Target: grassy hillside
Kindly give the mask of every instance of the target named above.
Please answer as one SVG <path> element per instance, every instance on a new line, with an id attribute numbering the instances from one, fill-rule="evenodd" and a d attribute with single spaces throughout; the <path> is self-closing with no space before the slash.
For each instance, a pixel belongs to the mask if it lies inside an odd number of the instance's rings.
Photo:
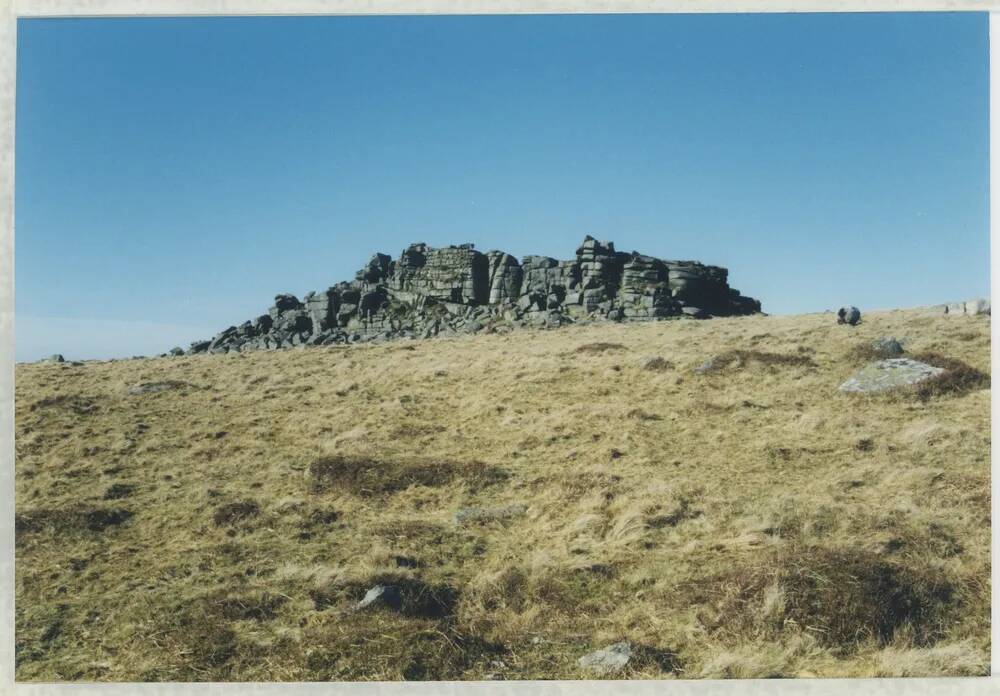
<path id="1" fill-rule="evenodd" d="M 576 660 L 589 651 L 625 639 L 634 645 L 629 678 L 968 675 L 989 672 L 990 392 L 979 380 L 942 382 L 939 389 L 882 396 L 842 395 L 836 387 L 869 358 L 864 347 L 881 335 L 904 337 L 909 354 L 931 353 L 989 373 L 989 319 L 896 312 L 869 314 L 858 328 L 837 326 L 831 314 L 592 326 L 378 345 L 78 364 L 23 364 L 16 367 L 16 656 L 18 680 L 287 680 L 587 678 Z M 402 607 L 350 611 L 369 588 L 380 583 L 400 588 Z M 129 394 L 136 384 L 173 381 L 166 391 Z M 720 354 L 714 370 L 699 375 L 692 369 Z"/>

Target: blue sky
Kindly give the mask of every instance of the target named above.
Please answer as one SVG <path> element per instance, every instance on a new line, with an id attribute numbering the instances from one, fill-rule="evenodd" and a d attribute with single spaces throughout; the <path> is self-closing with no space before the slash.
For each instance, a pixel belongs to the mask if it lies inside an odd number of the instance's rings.
<path id="1" fill-rule="evenodd" d="M 864 309 L 914 306 L 989 294 L 988 165 L 988 22 L 986 14 L 922 14 L 272 18 L 21 20 L 18 24 L 16 143 L 16 358 L 24 361 L 57 351 L 75 359 L 160 353 L 263 312 L 278 292 L 304 293 L 351 277 L 377 249 L 395 257 L 407 243 L 475 243 L 477 248 L 569 258 L 585 234 L 615 241 L 618 248 L 727 266 L 732 284 L 774 313 L 817 312 L 851 302 Z"/>

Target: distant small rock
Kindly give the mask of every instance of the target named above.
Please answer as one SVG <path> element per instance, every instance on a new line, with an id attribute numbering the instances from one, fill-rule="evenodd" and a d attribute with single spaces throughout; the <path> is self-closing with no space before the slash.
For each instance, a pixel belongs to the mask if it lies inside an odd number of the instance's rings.
<path id="1" fill-rule="evenodd" d="M 879 355 L 887 357 L 896 357 L 904 353 L 904 349 L 901 343 L 895 337 L 881 337 L 872 342 L 872 347 Z"/>
<path id="2" fill-rule="evenodd" d="M 963 302 L 954 302 L 935 305 L 919 308 L 924 311 L 933 314 L 943 314 L 951 316 L 964 316 L 991 315 L 991 303 L 989 299 L 981 298 L 976 298 Z"/>
<path id="3" fill-rule="evenodd" d="M 65 362 L 63 355 L 59 354 L 54 354 L 40 360 L 39 362 L 44 363 L 61 363 Z"/>
<path id="4" fill-rule="evenodd" d="M 358 603 L 355 607 L 356 610 L 362 610 L 371 607 L 383 606 L 394 609 L 399 609 L 402 605 L 402 597 L 397 587 L 386 585 L 376 585 L 368 590 L 365 595 Z"/>
<path id="5" fill-rule="evenodd" d="M 838 316 L 837 323 L 840 324 L 848 324 L 852 326 L 857 325 L 861 318 L 860 310 L 856 307 L 852 306 L 847 306 L 839 308 L 837 315 Z"/>
<path id="6" fill-rule="evenodd" d="M 715 360 L 710 358 L 700 365 L 692 370 L 698 374 L 703 374 L 708 373 L 712 371 L 716 368 Z"/>
<path id="7" fill-rule="evenodd" d="M 967 315 L 991 315 L 990 299 L 976 299 L 970 300 L 964 303 L 964 313 Z"/>
<path id="8" fill-rule="evenodd" d="M 632 656 L 632 647 L 626 640 L 587 654 L 578 659 L 578 663 L 581 667 L 602 675 L 620 671 L 627 666 Z"/>
<path id="9" fill-rule="evenodd" d="M 934 367 L 915 360 L 904 358 L 895 358 L 876 361 L 863 368 L 839 387 L 841 392 L 868 393 L 876 393 L 919 383 L 925 380 L 936 376 L 944 372 L 943 368 Z"/>
<path id="10" fill-rule="evenodd" d="M 673 368 L 673 364 L 661 357 L 657 356 L 650 356 L 645 358 L 641 362 L 641 369 L 649 371 L 665 371 Z"/>

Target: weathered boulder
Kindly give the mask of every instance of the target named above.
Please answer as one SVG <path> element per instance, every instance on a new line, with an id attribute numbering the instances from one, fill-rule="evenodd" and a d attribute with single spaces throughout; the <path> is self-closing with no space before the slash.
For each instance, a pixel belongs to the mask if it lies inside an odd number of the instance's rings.
<path id="1" fill-rule="evenodd" d="M 895 337 L 881 337 L 872 342 L 872 348 L 878 355 L 886 357 L 898 357 L 904 353 L 904 349 L 901 343 Z"/>
<path id="2" fill-rule="evenodd" d="M 860 321 L 861 315 L 860 310 L 853 306 L 847 306 L 839 308 L 837 315 L 837 324 L 848 324 L 852 326 L 856 325 Z"/>
<path id="3" fill-rule="evenodd" d="M 274 308 L 281 312 L 288 310 L 296 310 L 302 308 L 302 304 L 298 300 L 295 295 L 289 294 L 279 294 L 275 296 L 275 301 Z"/>
<path id="4" fill-rule="evenodd" d="M 488 301 L 491 305 L 501 304 L 513 301 L 519 296 L 523 277 L 523 271 L 515 258 L 509 254 L 495 250 L 487 252 L 488 272 L 488 284 L 489 288 Z"/>
<path id="5" fill-rule="evenodd" d="M 979 315 L 983 314 L 987 315 L 991 314 L 990 299 L 974 299 L 967 301 L 964 305 L 964 313 L 967 315 Z"/>
<path id="6" fill-rule="evenodd" d="M 623 641 L 587 654 L 579 658 L 578 663 L 581 667 L 600 675 L 605 675 L 623 670 L 628 664 L 632 657 L 632 649 L 630 643 Z"/>
<path id="7" fill-rule="evenodd" d="M 859 393 L 876 393 L 913 385 L 941 374 L 945 370 L 918 361 L 906 358 L 891 358 L 874 362 L 859 371 L 839 387 L 840 391 Z"/>

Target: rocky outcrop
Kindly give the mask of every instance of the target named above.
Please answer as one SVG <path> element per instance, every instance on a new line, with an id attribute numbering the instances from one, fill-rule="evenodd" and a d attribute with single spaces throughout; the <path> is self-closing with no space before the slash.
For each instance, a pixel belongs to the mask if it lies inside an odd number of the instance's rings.
<path id="1" fill-rule="evenodd" d="M 613 245 L 587 236 L 571 261 L 541 256 L 526 256 L 520 261 L 501 251 L 478 252 L 469 244 L 434 249 L 421 242 L 409 245 L 396 260 L 377 252 L 351 281 L 339 283 L 323 291 L 307 293 L 301 301 L 294 295 L 280 293 L 266 313 L 223 330 L 210 339 L 193 342 L 185 354 L 257 350 L 302 345 L 319 345 L 507 330 L 521 326 L 554 327 L 581 320 L 635 320 L 742 315 L 760 312 L 760 303 L 729 287 L 727 269 L 689 261 L 669 261 L 633 252 L 617 252 Z"/>

